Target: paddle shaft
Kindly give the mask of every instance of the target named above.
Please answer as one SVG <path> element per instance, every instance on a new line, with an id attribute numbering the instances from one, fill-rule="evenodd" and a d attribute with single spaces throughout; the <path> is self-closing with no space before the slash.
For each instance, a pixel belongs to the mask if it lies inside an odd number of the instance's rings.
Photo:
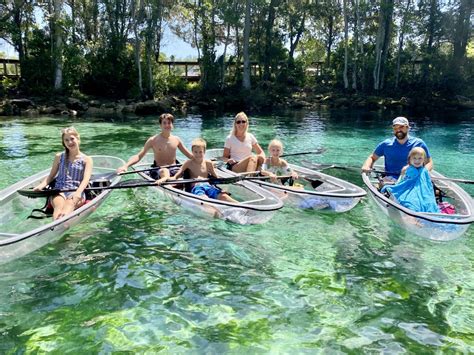
<path id="1" fill-rule="evenodd" d="M 181 164 L 169 164 L 171 165 L 166 165 L 144 169 L 129 171 L 124 172 L 117 174 L 120 175 L 125 175 L 143 172 L 158 170 L 162 168 L 166 168 L 179 167 L 183 165 Z"/>
<path id="2" fill-rule="evenodd" d="M 118 173 L 118 175 L 125 175 L 143 172 L 146 172 L 158 170 L 163 168 L 167 168 L 180 167 L 184 164 L 180 163 L 177 163 L 175 164 L 165 165 L 143 169 L 136 170 L 123 172 L 122 173 Z M 215 161 L 217 159 L 211 159 L 211 161 Z"/>
<path id="3" fill-rule="evenodd" d="M 169 180 L 162 183 L 161 185 L 171 185 L 180 184 L 195 183 L 208 182 L 212 184 L 230 184 L 244 180 L 266 180 L 272 178 L 269 176 L 255 176 L 257 177 L 236 175 L 235 176 L 220 178 L 187 179 L 175 180 Z M 276 178 L 287 178 L 292 176 L 276 176 Z"/>
<path id="4" fill-rule="evenodd" d="M 208 182 L 212 184 L 230 184 L 238 182 L 242 180 L 258 180 L 267 179 L 271 178 L 266 176 L 260 177 L 254 177 L 232 176 L 233 177 L 218 178 L 188 179 L 175 180 L 163 182 L 161 185 L 171 185 L 193 183 L 197 183 Z M 159 186 L 154 182 L 144 182 L 141 180 L 129 180 L 115 185 L 83 189 L 86 191 L 97 191 L 119 189 L 133 188 L 155 186 Z M 28 190 L 18 190 L 19 194 L 31 197 L 38 197 L 53 196 L 65 192 L 73 192 L 78 189 L 65 189 L 61 190 L 57 189 L 52 189 L 50 190 L 42 190 L 38 191 Z M 287 176 L 279 177 L 277 178 L 282 178 Z"/>
<path id="5" fill-rule="evenodd" d="M 310 163 L 310 167 L 322 170 L 334 168 L 335 169 L 341 169 L 361 172 L 363 170 L 359 167 L 350 166 L 346 166 L 331 164 L 324 164 Z M 441 177 L 431 176 L 432 180 L 446 181 L 450 181 L 468 184 L 474 184 L 474 180 L 459 178 Z M 399 175 L 399 173 L 388 172 L 381 170 L 375 169 L 371 169 L 366 172 L 382 173 L 392 175 Z"/>
<path id="6" fill-rule="evenodd" d="M 297 156 L 300 155 L 316 154 L 320 154 L 326 151 L 326 149 L 324 148 L 320 148 L 314 151 L 299 152 L 293 153 L 289 153 L 281 155 L 281 157 Z"/>

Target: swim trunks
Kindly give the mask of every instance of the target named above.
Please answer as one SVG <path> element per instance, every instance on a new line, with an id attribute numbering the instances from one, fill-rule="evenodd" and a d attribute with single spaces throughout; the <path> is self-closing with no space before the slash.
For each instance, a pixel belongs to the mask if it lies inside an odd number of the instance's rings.
<path id="1" fill-rule="evenodd" d="M 192 188 L 191 193 L 197 195 L 206 195 L 210 198 L 215 199 L 217 199 L 219 195 L 222 191 L 216 187 L 211 185 L 207 183 L 200 183 L 198 184 L 197 184 Z"/>

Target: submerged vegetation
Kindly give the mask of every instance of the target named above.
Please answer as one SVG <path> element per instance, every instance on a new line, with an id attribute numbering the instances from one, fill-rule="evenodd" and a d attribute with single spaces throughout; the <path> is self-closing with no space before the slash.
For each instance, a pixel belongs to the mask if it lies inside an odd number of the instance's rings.
<path id="1" fill-rule="evenodd" d="M 5 77 L 0 83 L 0 95 L 4 97 L 21 96 L 50 96 L 100 97 L 111 100 L 141 100 L 158 99 L 166 95 L 191 96 L 197 101 L 227 99 L 233 105 L 271 106 L 285 103 L 285 99 L 293 96 L 314 98 L 316 94 L 335 94 L 353 98 L 350 103 L 368 97 L 391 97 L 409 102 L 410 96 L 434 101 L 446 98 L 471 105 L 473 96 L 474 50 L 471 34 L 470 15 L 474 9 L 472 0 L 439 1 L 383 0 L 379 2 L 336 0 L 324 2 L 309 0 L 180 0 L 176 1 L 160 0 L 86 0 L 10 1 L 0 0 L 0 37 L 14 47 L 18 54 L 21 68 L 21 81 Z M 199 82 L 189 84 L 179 71 L 170 72 L 158 62 L 167 59 L 161 50 L 164 26 L 198 50 Z"/>

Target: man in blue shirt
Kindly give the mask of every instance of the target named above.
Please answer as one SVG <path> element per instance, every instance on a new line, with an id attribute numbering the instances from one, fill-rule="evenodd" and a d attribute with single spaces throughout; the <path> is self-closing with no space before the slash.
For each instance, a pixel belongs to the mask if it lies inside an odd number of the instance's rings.
<path id="1" fill-rule="evenodd" d="M 385 170 L 388 174 L 384 179 L 385 181 L 396 180 L 400 174 L 401 169 L 407 164 L 408 155 L 412 148 L 417 147 L 421 147 L 425 150 L 427 158 L 427 163 L 425 164 L 425 168 L 430 171 L 433 167 L 433 163 L 428 148 L 423 140 L 408 135 L 409 129 L 409 121 L 404 117 L 397 117 L 392 122 L 394 137 L 385 140 L 378 144 L 374 152 L 366 160 L 362 167 L 362 171 L 367 172 L 371 170 L 375 161 L 379 159 L 379 157 L 384 156 L 385 160 Z"/>

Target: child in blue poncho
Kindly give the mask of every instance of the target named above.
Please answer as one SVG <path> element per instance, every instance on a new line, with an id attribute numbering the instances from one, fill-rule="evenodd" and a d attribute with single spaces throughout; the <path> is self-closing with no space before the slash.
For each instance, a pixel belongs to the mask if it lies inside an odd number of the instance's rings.
<path id="1" fill-rule="evenodd" d="M 424 149 L 420 147 L 416 147 L 411 150 L 408 157 L 408 165 L 403 168 L 399 180 L 395 185 L 389 186 L 385 186 L 381 189 L 381 193 L 387 191 L 403 206 L 417 212 L 429 212 L 438 213 L 440 212 L 436 202 L 433 186 L 429 173 L 424 166 L 426 161 L 426 154 Z"/>

